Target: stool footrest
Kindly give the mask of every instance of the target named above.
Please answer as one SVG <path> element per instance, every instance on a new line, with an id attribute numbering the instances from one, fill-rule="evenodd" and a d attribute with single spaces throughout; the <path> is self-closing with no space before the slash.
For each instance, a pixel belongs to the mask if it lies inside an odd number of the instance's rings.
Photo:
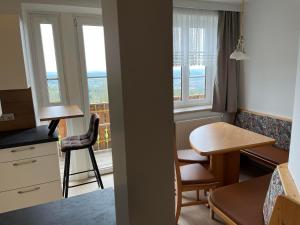
<path id="1" fill-rule="evenodd" d="M 87 170 L 85 171 L 78 172 L 70 174 L 68 175 L 70 176 L 80 174 L 88 172 L 94 172 L 94 170 Z"/>
<path id="2" fill-rule="evenodd" d="M 98 181 L 96 180 L 94 181 L 92 181 L 79 184 L 70 186 L 68 186 L 68 188 L 72 188 L 84 185 L 94 183 Z"/>
<path id="3" fill-rule="evenodd" d="M 83 171 L 77 172 L 70 174 L 70 170 L 71 152 L 73 151 L 66 151 L 65 160 L 65 165 L 63 181 L 63 194 L 64 198 L 68 198 L 68 189 L 71 188 L 93 183 L 97 182 L 99 188 L 104 189 L 103 183 L 101 177 L 97 163 L 94 153 L 93 146 L 89 146 L 88 149 L 88 151 L 90 158 L 92 166 L 92 169 L 87 170 Z M 94 172 L 96 180 L 97 181 L 88 181 L 84 183 L 79 181 L 78 184 L 72 185 L 69 186 L 69 176 L 77 175 L 85 173 Z"/>

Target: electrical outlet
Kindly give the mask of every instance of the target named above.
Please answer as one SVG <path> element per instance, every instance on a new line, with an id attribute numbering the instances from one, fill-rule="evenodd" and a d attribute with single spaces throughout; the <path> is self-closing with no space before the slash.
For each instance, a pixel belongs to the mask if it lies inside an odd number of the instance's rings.
<path id="1" fill-rule="evenodd" d="M 0 121 L 10 121 L 15 120 L 14 114 L 12 113 L 5 113 L 7 114 L 2 114 L 1 118 L 0 116 Z"/>

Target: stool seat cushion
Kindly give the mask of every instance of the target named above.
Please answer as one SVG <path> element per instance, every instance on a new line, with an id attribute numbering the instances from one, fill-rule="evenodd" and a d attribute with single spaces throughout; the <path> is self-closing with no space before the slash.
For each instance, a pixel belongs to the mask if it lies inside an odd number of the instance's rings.
<path id="1" fill-rule="evenodd" d="M 244 225 L 264 225 L 263 212 L 263 207 L 271 178 L 271 174 L 264 176 L 248 180 L 244 182 L 231 185 L 219 188 L 212 192 L 210 199 L 211 203 L 237 224 Z"/>
<path id="2" fill-rule="evenodd" d="M 253 155 L 255 155 L 262 158 L 267 160 L 274 164 L 278 165 L 283 164 L 288 162 L 288 159 L 289 155 L 288 151 L 281 149 L 271 145 L 266 145 L 268 146 L 264 146 L 246 149 L 244 151 Z"/>
<path id="3" fill-rule="evenodd" d="M 185 163 L 197 163 L 208 164 L 209 162 L 209 158 L 205 156 L 202 156 L 194 151 L 193 149 L 189 149 L 187 150 L 180 150 L 177 152 L 178 156 L 179 163 L 180 162 Z"/>
<path id="4" fill-rule="evenodd" d="M 61 151 L 64 152 L 72 150 L 76 150 L 86 148 L 90 146 L 91 146 L 92 141 L 90 139 L 88 135 L 79 135 L 77 136 L 73 136 L 67 137 L 62 139 L 61 144 Z"/>
<path id="5" fill-rule="evenodd" d="M 217 181 L 217 180 L 206 168 L 199 164 L 188 164 L 190 165 L 180 166 L 180 169 L 182 184 L 187 185 L 198 184 L 202 184 L 213 183 Z"/>

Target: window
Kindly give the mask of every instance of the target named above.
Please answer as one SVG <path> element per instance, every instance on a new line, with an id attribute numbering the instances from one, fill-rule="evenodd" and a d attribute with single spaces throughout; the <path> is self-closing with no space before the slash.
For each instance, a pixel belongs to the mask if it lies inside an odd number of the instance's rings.
<path id="1" fill-rule="evenodd" d="M 88 90 L 89 104 L 95 104 L 108 103 L 107 73 L 106 70 L 105 48 L 104 37 L 104 30 L 103 26 L 82 25 L 82 29 L 83 41 L 85 56 L 86 74 L 87 78 Z"/>
<path id="2" fill-rule="evenodd" d="M 211 104 L 212 98 L 212 94 L 213 80 L 216 72 L 217 44 L 218 13 L 213 11 L 209 11 L 189 9 L 174 8 L 173 43 L 173 78 L 174 100 L 175 107 L 186 107 L 200 105 L 206 105 Z"/>
<path id="3" fill-rule="evenodd" d="M 45 69 L 46 74 L 45 75 L 47 82 L 48 95 L 48 99 L 50 103 L 57 103 L 61 102 L 60 86 L 59 81 L 59 77 L 57 68 L 56 57 L 54 39 L 53 32 L 53 28 L 52 24 L 40 24 L 41 36 L 44 59 Z"/>
<path id="4" fill-rule="evenodd" d="M 60 43 L 58 20 L 58 16 L 54 15 L 49 15 L 31 14 L 30 18 L 33 30 L 32 29 L 33 40 L 32 44 L 33 48 L 33 55 L 36 62 L 35 73 L 37 74 L 36 83 L 36 88 L 38 93 L 42 93 L 40 95 L 39 104 L 42 106 L 55 105 L 59 105 L 65 103 L 66 99 L 64 84 L 63 73 L 62 57 Z"/>

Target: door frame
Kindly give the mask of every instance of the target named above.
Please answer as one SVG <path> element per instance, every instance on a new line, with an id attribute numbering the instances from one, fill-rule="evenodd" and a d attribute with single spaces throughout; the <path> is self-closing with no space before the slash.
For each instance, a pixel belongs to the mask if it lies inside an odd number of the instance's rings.
<path id="1" fill-rule="evenodd" d="M 86 75 L 87 73 L 86 61 L 84 45 L 84 39 L 82 26 L 84 25 L 95 26 L 103 26 L 102 16 L 80 15 L 75 15 L 74 18 L 74 22 L 77 40 L 78 53 L 80 64 L 80 71 L 82 83 L 83 93 L 83 101 L 85 109 L 85 112 L 90 112 L 89 92 L 88 91 L 88 79 Z M 111 167 L 107 167 L 100 169 L 102 174 L 103 173 L 112 173 L 113 171 L 113 164 Z M 86 120 L 85 126 L 89 124 L 89 116 L 86 116 L 85 120 Z M 97 158 L 97 154 L 101 155 L 101 151 L 96 151 L 94 152 Z M 106 149 L 108 150 L 102 150 L 105 151 L 113 151 L 110 149 Z M 92 175 L 92 173 L 89 174 Z"/>

